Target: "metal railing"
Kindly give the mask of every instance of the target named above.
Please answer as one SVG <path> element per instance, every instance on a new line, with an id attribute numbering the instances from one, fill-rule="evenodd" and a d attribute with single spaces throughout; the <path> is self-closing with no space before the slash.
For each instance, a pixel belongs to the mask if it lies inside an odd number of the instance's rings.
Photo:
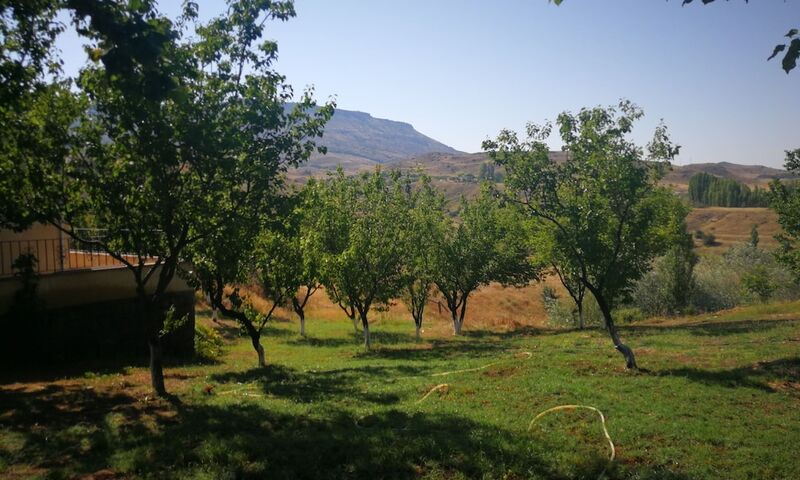
<path id="1" fill-rule="evenodd" d="M 16 260 L 25 255 L 33 255 L 36 259 L 34 269 L 38 274 L 60 272 L 68 270 L 122 266 L 123 263 L 99 249 L 96 245 L 83 243 L 67 237 L 53 238 L 29 240 L 14 240 L 0 241 L 0 277 L 13 276 L 16 272 L 14 265 Z"/>

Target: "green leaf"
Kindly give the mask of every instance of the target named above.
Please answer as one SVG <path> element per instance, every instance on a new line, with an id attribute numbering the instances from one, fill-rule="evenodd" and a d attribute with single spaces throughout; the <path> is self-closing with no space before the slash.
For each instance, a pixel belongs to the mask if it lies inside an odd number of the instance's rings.
<path id="1" fill-rule="evenodd" d="M 786 48 L 786 45 L 782 44 L 778 44 L 780 45 L 776 45 L 774 49 L 772 54 L 768 57 L 768 61 L 775 57 L 775 56 Z"/>
<path id="2" fill-rule="evenodd" d="M 791 42 L 788 50 L 783 59 L 782 63 L 782 67 L 787 74 L 796 67 L 797 61 L 800 56 L 800 39 L 796 38 Z"/>
<path id="3" fill-rule="evenodd" d="M 798 29 L 796 28 L 792 28 L 794 29 L 790 29 L 788 33 L 784 37 L 791 38 L 798 34 Z"/>

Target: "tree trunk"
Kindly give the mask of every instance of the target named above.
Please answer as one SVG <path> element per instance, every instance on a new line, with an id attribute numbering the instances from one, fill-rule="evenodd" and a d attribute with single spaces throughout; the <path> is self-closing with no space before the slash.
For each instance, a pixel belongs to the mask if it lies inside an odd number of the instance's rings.
<path id="1" fill-rule="evenodd" d="M 459 335 L 460 333 L 460 325 L 458 319 L 457 310 L 452 310 L 451 313 L 453 325 L 453 334 L 455 335 Z"/>
<path id="2" fill-rule="evenodd" d="M 218 315 L 218 311 L 216 307 L 212 307 L 212 321 L 216 323 L 219 323 Z"/>
<path id="3" fill-rule="evenodd" d="M 626 361 L 626 367 L 629 369 L 638 369 L 636 362 L 634 353 L 631 348 L 621 342 L 611 315 L 610 309 L 605 299 L 602 295 L 598 295 L 595 291 L 592 291 L 602 312 L 607 329 L 616 349 L 622 354 Z"/>
<path id="4" fill-rule="evenodd" d="M 157 396 L 163 397 L 167 396 L 164 379 L 163 370 L 163 351 L 160 336 L 161 327 L 158 316 L 160 314 L 157 303 L 154 298 L 146 294 L 142 286 L 138 286 L 137 289 L 139 316 L 140 321 L 145 325 L 150 356 L 149 361 L 149 366 L 153 391 Z"/>
<path id="5" fill-rule="evenodd" d="M 416 342 L 418 343 L 421 341 L 421 337 L 420 333 L 421 327 L 420 323 L 415 323 Z"/>
<path id="6" fill-rule="evenodd" d="M 163 352 L 161 342 L 158 335 L 153 335 L 148 341 L 150 353 L 150 363 L 149 363 L 151 378 L 151 383 L 154 393 L 162 398 L 168 395 L 165 387 L 163 372 Z"/>
<path id="7" fill-rule="evenodd" d="M 260 335 L 251 336 L 251 339 L 253 346 L 257 353 L 258 357 L 258 363 L 259 367 L 266 367 L 265 354 L 263 347 L 260 343 Z"/>
<path id="8" fill-rule="evenodd" d="M 300 322 L 300 335 L 304 337 L 305 337 L 306 333 L 305 332 L 305 319 L 304 312 L 301 310 L 298 314 Z"/>
<path id="9" fill-rule="evenodd" d="M 352 318 L 351 316 L 352 323 L 353 321 L 354 333 L 357 335 L 359 331 L 358 328 L 358 322 L 356 317 L 354 315 Z"/>
<path id="10" fill-rule="evenodd" d="M 579 319 L 579 329 L 582 330 L 585 328 L 584 317 L 583 306 L 582 301 L 577 304 L 578 315 Z"/>
<path id="11" fill-rule="evenodd" d="M 365 351 L 369 352 L 371 347 L 371 338 L 368 321 L 366 312 L 361 316 L 364 338 L 364 343 Z"/>
<path id="12" fill-rule="evenodd" d="M 460 313 L 456 319 L 455 311 L 453 317 L 455 323 L 454 326 L 455 331 L 455 335 L 461 335 L 462 328 L 464 321 L 467 305 L 467 297 L 468 293 L 465 293 L 462 301 Z"/>

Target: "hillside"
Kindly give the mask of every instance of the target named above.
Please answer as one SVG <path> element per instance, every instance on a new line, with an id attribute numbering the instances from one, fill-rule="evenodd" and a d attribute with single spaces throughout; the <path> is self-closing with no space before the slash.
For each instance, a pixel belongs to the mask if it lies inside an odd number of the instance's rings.
<path id="1" fill-rule="evenodd" d="M 346 171 L 354 171 L 379 164 L 392 163 L 416 156 L 434 152 L 453 154 L 462 153 L 450 147 L 418 132 L 408 123 L 372 117 L 369 113 L 337 109 L 325 129 L 324 136 L 320 143 L 328 149 L 327 155 L 316 154 L 299 170 L 299 174 L 314 174 L 322 171 L 334 169 L 340 164 Z"/>

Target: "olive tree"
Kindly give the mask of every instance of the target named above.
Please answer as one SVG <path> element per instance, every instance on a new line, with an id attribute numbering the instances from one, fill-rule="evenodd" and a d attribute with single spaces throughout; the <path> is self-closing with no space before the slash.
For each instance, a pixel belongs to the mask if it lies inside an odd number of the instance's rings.
<path id="1" fill-rule="evenodd" d="M 75 146 L 59 177 L 65 196 L 52 223 L 73 237 L 100 248 L 128 268 L 133 276 L 140 318 L 146 328 L 153 390 L 165 396 L 160 335 L 164 327 L 166 292 L 192 244 L 206 238 L 224 235 L 223 229 L 241 219 L 249 219 L 254 205 L 259 205 L 261 196 L 279 187 L 281 171 L 307 158 L 315 147 L 312 138 L 319 135 L 332 107 L 328 106 L 311 115 L 307 113 L 313 102 L 307 92 L 296 109 L 286 113 L 284 106 L 293 93 L 271 66 L 278 52 L 274 43 L 262 40 L 266 19 L 286 20 L 295 14 L 292 2 L 230 1 L 225 14 L 200 25 L 196 4 L 188 2 L 176 23 L 156 12 L 153 2 L 102 3 L 103 13 L 98 15 L 74 14 L 78 31 L 90 40 L 88 48 L 94 62 L 82 71 L 78 84 L 92 106 L 76 127 Z M 103 228 L 103 235 L 86 239 L 76 227 L 88 220 Z M 118 28 L 107 28 L 110 21 Z"/>
<path id="2" fill-rule="evenodd" d="M 531 262 L 530 244 L 526 240 L 524 222 L 517 209 L 512 205 L 504 205 L 500 198 L 484 184 L 479 195 L 471 200 L 462 199 L 458 217 L 447 226 L 438 247 L 435 283 L 450 312 L 455 336 L 460 334 L 466 314 L 468 298 L 478 288 L 493 282 L 510 285 L 525 285 L 538 276 L 539 268 Z"/>
<path id="3" fill-rule="evenodd" d="M 662 172 L 662 160 L 672 159 L 679 149 L 670 143 L 665 127 L 658 127 L 654 139 L 648 146 L 649 156 L 646 162 L 643 150 L 627 138 L 634 124 L 643 114 L 639 108 L 624 100 L 616 107 L 583 108 L 577 114 L 563 112 L 556 121 L 566 157 L 564 162 L 551 161 L 546 140 L 551 134 L 551 124 L 527 126 L 527 140 L 521 141 L 515 133 L 504 129 L 495 140 L 484 141 L 483 147 L 498 164 L 506 167 L 510 200 L 520 203 L 529 216 L 549 225 L 548 232 L 554 244 L 561 245 L 570 254 L 554 260 L 577 274 L 581 282 L 596 299 L 615 347 L 624 357 L 628 368 L 636 368 L 635 352 L 621 341 L 612 316 L 612 307 L 647 270 L 652 259 L 666 249 L 671 208 L 664 208 L 674 201 L 674 195 L 656 184 Z"/>
<path id="4" fill-rule="evenodd" d="M 316 214 L 314 242 L 320 253 L 320 279 L 329 297 L 345 309 L 350 309 L 358 314 L 363 332 L 365 349 L 369 351 L 371 342 L 368 317 L 371 308 L 386 304 L 398 296 L 401 288 L 404 237 L 408 232 L 401 220 L 405 203 L 404 183 L 399 173 L 384 174 L 380 169 L 353 177 L 346 177 L 341 168 L 325 182 L 319 183 L 319 200 Z"/>

